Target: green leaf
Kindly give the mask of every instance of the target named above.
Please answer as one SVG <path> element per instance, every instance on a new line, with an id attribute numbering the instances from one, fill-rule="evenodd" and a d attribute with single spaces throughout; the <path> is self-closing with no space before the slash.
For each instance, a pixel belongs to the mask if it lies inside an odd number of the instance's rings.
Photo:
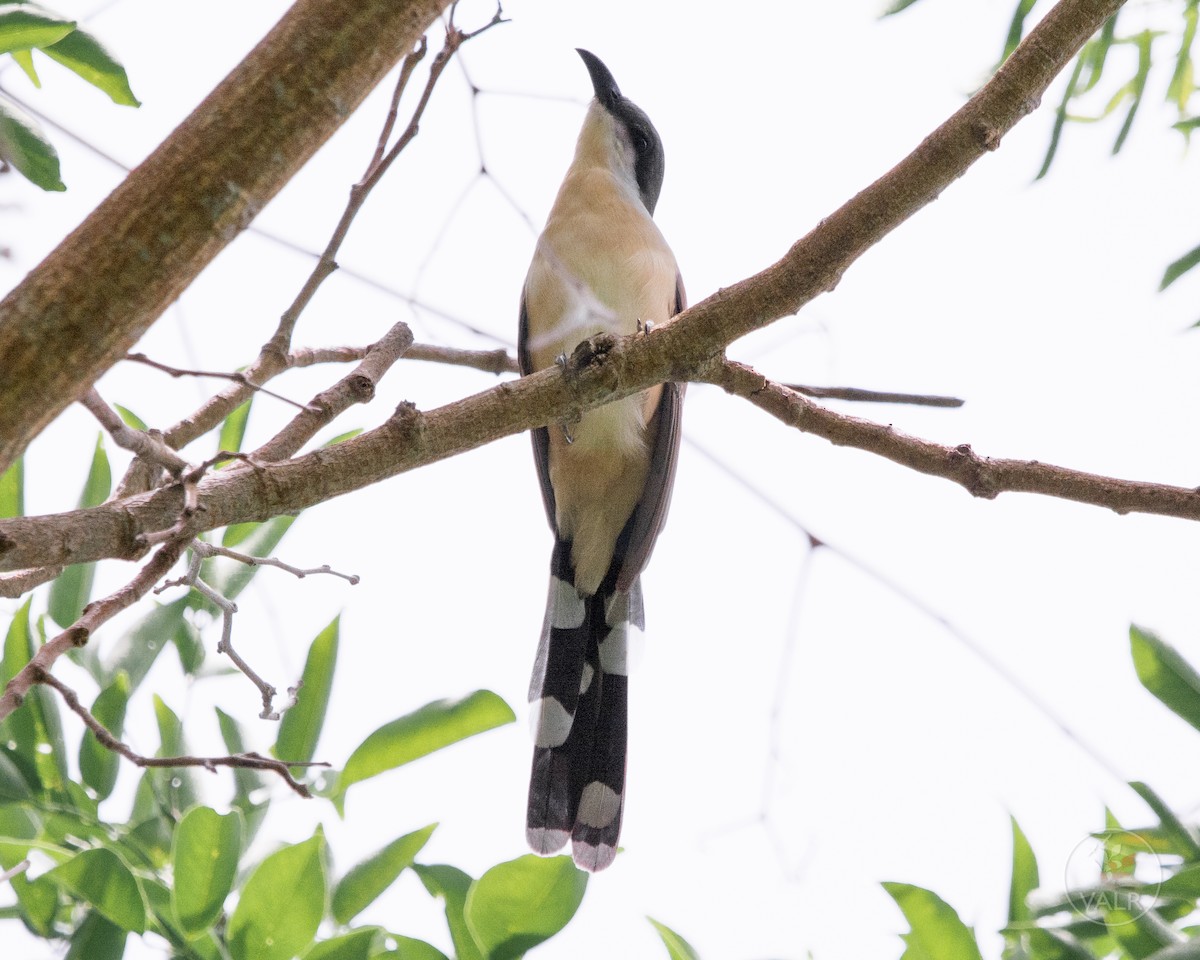
<path id="1" fill-rule="evenodd" d="M 125 424 L 133 429 L 139 430 L 144 432 L 149 430 L 148 425 L 139 417 L 129 409 L 118 404 L 113 403 L 113 406 L 122 419 Z"/>
<path id="2" fill-rule="evenodd" d="M 24 516 L 24 458 L 20 457 L 6 470 L 0 476 L 0 519 Z"/>
<path id="3" fill-rule="evenodd" d="M 374 954 L 372 960 L 450 960 L 441 951 L 424 941 L 394 934 L 390 934 L 390 939 L 396 943 L 396 948 L 380 953 Z"/>
<path id="4" fill-rule="evenodd" d="M 1185 866 L 1164 880 L 1160 887 L 1160 893 L 1164 896 L 1200 900 L 1200 864 L 1191 864 Z"/>
<path id="5" fill-rule="evenodd" d="M 491 960 L 514 960 L 559 932 L 574 917 L 586 890 L 588 874 L 574 866 L 570 857 L 562 856 L 546 858 L 529 854 L 492 867 L 471 885 L 464 906 L 464 919 L 481 953 Z"/>
<path id="6" fill-rule="evenodd" d="M 1198 14 L 1198 6 L 1195 0 L 1190 1 L 1183 12 L 1184 28 L 1176 58 L 1172 77 L 1168 86 L 1167 100 L 1174 103 L 1181 114 L 1185 111 L 1194 88 L 1194 69 L 1191 57 L 1191 49 L 1197 32 Z"/>
<path id="7" fill-rule="evenodd" d="M 36 934 L 48 939 L 54 931 L 54 921 L 60 908 L 60 894 L 58 886 L 44 874 L 35 881 L 30 882 L 23 875 L 11 878 L 10 883 L 19 903 L 22 919 Z"/>
<path id="8" fill-rule="evenodd" d="M 77 621 L 90 598 L 94 578 L 95 562 L 71 565 L 51 585 L 48 606 L 48 613 L 59 626 L 66 628 Z M 79 510 L 98 506 L 106 500 L 111 490 L 111 470 L 103 442 L 103 435 L 97 441 L 88 475 L 78 503 Z"/>
<path id="9" fill-rule="evenodd" d="M 233 805 L 242 812 L 245 822 L 245 841 L 247 845 L 253 840 L 265 816 L 269 804 L 267 800 L 257 801 L 251 798 L 263 790 L 265 783 L 265 776 L 251 769 L 234 768 L 233 772 L 235 787 Z M 240 728 L 234 719 L 219 708 L 215 708 L 221 735 L 227 751 L 231 754 L 245 753 L 247 749 Z"/>
<path id="10" fill-rule="evenodd" d="M 484 960 L 465 922 L 464 915 L 464 905 L 474 878 L 457 868 L 446 865 L 426 865 L 414 864 L 413 868 L 430 894 L 443 900 L 448 927 L 455 950 L 455 960 Z"/>
<path id="11" fill-rule="evenodd" d="M 202 566 L 202 578 L 220 594 L 230 600 L 235 599 L 262 567 L 250 566 L 228 558 L 209 558 Z M 238 546 L 240 552 L 258 557 L 267 556 L 272 552 L 296 520 L 295 516 L 280 516 L 259 525 L 242 539 Z"/>
<path id="12" fill-rule="evenodd" d="M 14 804 L 1 804 L 0 809 L 0 870 L 9 870 L 26 857 L 34 841 L 40 836 L 40 824 L 37 815 L 27 807 Z"/>
<path id="13" fill-rule="evenodd" d="M 237 810 L 223 816 L 208 807 L 198 806 L 188 811 L 174 832 L 171 857 L 175 882 L 171 892 L 171 903 L 174 915 L 183 930 L 190 934 L 202 933 L 213 925 L 219 915 L 236 878 L 242 838 L 241 818 Z"/>
<path id="14" fill-rule="evenodd" d="M 145 929 L 145 905 L 136 879 L 124 862 L 111 850 L 103 847 L 83 851 L 65 863 L 51 870 L 45 875 L 91 905 L 112 922 L 124 930 L 143 933 Z"/>
<path id="15" fill-rule="evenodd" d="M 192 629 L 185 619 L 184 614 L 188 607 L 188 597 L 184 596 L 166 605 L 156 607 L 116 642 L 106 665 L 109 676 L 123 670 L 129 677 L 131 690 L 135 690 L 141 683 L 159 655 L 174 638 L 179 631 Z"/>
<path id="16" fill-rule="evenodd" d="M 225 419 L 220 430 L 218 444 L 218 452 L 240 452 L 244 437 L 253 397 L 234 409 Z M 225 546 L 232 546 L 228 542 Z"/>
<path id="17" fill-rule="evenodd" d="M 67 188 L 61 179 L 59 159 L 55 149 L 46 137 L 38 123 L 8 98 L 0 96 L 0 159 L 7 162 L 35 185 L 47 191 L 62 191 Z"/>
<path id="18" fill-rule="evenodd" d="M 1050 140 L 1042 165 L 1034 180 L 1043 179 L 1048 173 L 1058 148 L 1065 123 L 1068 115 L 1067 108 L 1070 101 L 1075 94 L 1084 67 L 1087 48 L 1076 57 L 1074 69 L 1069 79 L 1062 98 L 1056 112 Z"/>
<path id="19" fill-rule="evenodd" d="M 157 776 L 159 795 L 166 798 L 172 810 L 180 811 L 185 810 L 197 802 L 197 793 L 192 770 L 184 768 L 161 768 L 150 772 Z M 156 693 L 152 699 L 161 742 L 158 757 L 180 756 L 189 753 L 184 739 L 182 724 L 178 717 Z"/>
<path id="20" fill-rule="evenodd" d="M 1200 264 L 1200 245 L 1193 249 L 1169 265 L 1166 269 L 1160 284 L 1159 291 L 1164 290 L 1186 273 Z M 1200 118 L 1196 118 L 1198 127 L 1200 125 Z"/>
<path id="21" fill-rule="evenodd" d="M 1119 153 L 1130 131 L 1135 117 L 1141 103 L 1152 63 L 1152 41 L 1157 34 L 1147 30 L 1138 34 L 1133 40 L 1138 49 L 1139 58 L 1137 71 L 1128 85 L 1132 100 L 1124 121 L 1112 148 L 1113 155 Z"/>
<path id="22" fill-rule="evenodd" d="M 338 435 L 324 443 L 322 447 L 331 447 L 344 442 L 358 436 L 363 432 L 362 428 L 356 428 Z"/>
<path id="23" fill-rule="evenodd" d="M 233 960 L 287 960 L 306 949 L 314 939 L 324 911 L 325 897 L 324 836 L 319 829 L 312 838 L 299 844 L 288 846 L 267 857 L 254 871 L 247 881 L 226 930 L 227 945 Z"/>
<path id="24" fill-rule="evenodd" d="M 94 734 L 88 729 L 80 743 L 79 764 L 81 779 L 102 799 L 108 798 L 114 788 L 119 768 L 120 756 L 100 743 Z M 127 705 L 131 690 L 128 676 L 123 672 L 118 674 L 111 684 L 100 692 L 92 706 L 92 714 L 114 737 L 121 738 Z"/>
<path id="25" fill-rule="evenodd" d="M 25 49 L 21 50 L 15 50 L 10 53 L 14 60 L 26 75 L 35 88 L 41 88 L 41 82 L 36 70 L 30 49 Z"/>
<path id="26" fill-rule="evenodd" d="M 75 29 L 75 23 L 31 4 L 0 5 L 0 53 L 7 53 L 15 50 L 46 47 L 62 39 Z"/>
<path id="27" fill-rule="evenodd" d="M 427 842 L 437 825 L 432 823 L 426 827 L 400 837 L 366 860 L 353 867 L 337 884 L 332 899 L 332 914 L 338 924 L 345 925 L 379 897 L 398 877 L 403 870 L 411 866 L 416 856 Z"/>
<path id="28" fill-rule="evenodd" d="M 1119 11 L 1109 18 L 1096 36 L 1086 44 L 1081 53 L 1081 59 L 1087 74 L 1077 91 L 1078 96 L 1093 90 L 1102 77 L 1108 56 L 1116 42 L 1115 37 L 1115 28 L 1119 15 Z"/>
<path id="29" fill-rule="evenodd" d="M 885 17 L 897 14 L 918 1 L 916 0 L 895 0 L 882 12 L 881 17 Z"/>
<path id="30" fill-rule="evenodd" d="M 670 928 L 647 916 L 650 923 L 655 927 L 667 950 L 670 960 L 699 960 L 699 956 L 693 947 L 681 936 Z"/>
<path id="31" fill-rule="evenodd" d="M 515 715 L 509 706 L 496 694 L 482 689 L 460 700 L 441 700 L 430 703 L 377 729 L 354 750 L 340 776 L 337 789 L 339 798 L 354 784 L 405 764 L 469 737 L 514 721 Z"/>
<path id="32" fill-rule="evenodd" d="M 116 104 L 137 107 L 140 103 L 131 90 L 125 69 L 93 35 L 77 29 L 51 45 L 43 48 L 43 53 L 65 66 L 77 75 L 103 92 Z"/>
<path id="33" fill-rule="evenodd" d="M 372 948 L 382 935 L 382 930 L 377 927 L 366 927 L 315 944 L 304 956 L 304 960 L 370 960 Z"/>
<path id="34" fill-rule="evenodd" d="M 1130 629 L 1131 650 L 1136 673 L 1142 685 L 1170 709 L 1194 727 L 1200 730 L 1200 674 L 1171 646 L 1152 633 L 1133 625 Z"/>
<path id="35" fill-rule="evenodd" d="M 29 800 L 33 798 L 29 783 L 25 778 L 16 764 L 7 753 L 0 752 L 0 805 L 9 803 Z"/>
<path id="36" fill-rule="evenodd" d="M 21 708 L 0 722 L 0 746 L 18 768 L 26 781 L 34 789 L 64 793 L 69 778 L 57 694 L 42 685 L 38 685 L 29 691 Z M 30 621 L 31 597 L 14 615 L 5 639 L 3 666 L 0 670 L 0 686 L 12 679 L 31 659 L 35 650 L 35 640 Z"/>
<path id="37" fill-rule="evenodd" d="M 1179 818 L 1156 792 L 1145 783 L 1135 781 L 1130 783 L 1131 788 L 1141 796 L 1159 818 L 1164 832 L 1171 842 L 1172 852 L 1182 856 L 1185 862 L 1195 862 L 1200 860 L 1200 843 L 1192 829 Z"/>
<path id="38" fill-rule="evenodd" d="M 1028 905 L 1028 895 L 1038 887 L 1040 881 L 1037 860 L 1030 844 L 1015 818 L 1011 818 L 1013 839 L 1012 874 L 1011 878 L 1008 920 L 1010 925 L 1031 921 L 1033 914 Z"/>
<path id="39" fill-rule="evenodd" d="M 1003 64 L 1019 44 L 1024 35 L 1024 24 L 1027 17 L 1037 0 L 1019 0 L 1012 17 L 1000 60 Z"/>
<path id="40" fill-rule="evenodd" d="M 320 632 L 310 646 L 303 673 L 297 703 L 283 715 L 273 752 L 277 758 L 289 761 L 307 762 L 313 759 L 326 714 L 330 696 L 339 642 L 339 616 Z"/>
<path id="41" fill-rule="evenodd" d="M 70 937 L 70 947 L 64 960 L 121 960 L 124 954 L 128 931 L 114 924 L 98 911 L 91 911 Z"/>
<path id="42" fill-rule="evenodd" d="M 911 933 L 902 936 L 908 946 L 904 955 L 923 960 L 982 960 L 980 950 L 973 934 L 948 904 L 931 891 L 905 883 L 885 882 L 881 885 L 897 903 L 911 927 Z"/>

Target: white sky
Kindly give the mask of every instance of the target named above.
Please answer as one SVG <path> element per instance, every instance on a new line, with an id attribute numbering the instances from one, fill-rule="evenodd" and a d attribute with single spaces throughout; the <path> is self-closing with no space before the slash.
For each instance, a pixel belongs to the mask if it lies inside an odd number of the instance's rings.
<path id="1" fill-rule="evenodd" d="M 1111 807 L 1128 826 L 1150 822 L 1144 805 L 966 648 L 965 636 L 1056 710 L 1125 779 L 1145 779 L 1185 814 L 1200 801 L 1189 763 L 1197 736 L 1140 688 L 1128 657 L 1128 623 L 1154 628 L 1200 663 L 1194 526 L 1013 494 L 978 502 L 953 485 L 793 432 L 712 388 L 692 387 L 672 517 L 646 577 L 648 642 L 633 680 L 625 853 L 590 885 L 580 914 L 538 957 L 665 956 L 644 914 L 675 927 L 707 958 L 898 956 L 903 920 L 877 882 L 895 879 L 933 888 L 981 933 L 985 954 L 997 955 L 1007 899 L 1010 812 L 1031 836 L 1047 887 L 1059 883 L 1070 853 Z M 1002 44 L 1012 0 L 928 0 L 882 23 L 875 2 L 762 4 L 737 20 L 727 4 L 620 0 L 588 6 L 511 1 L 508 23 L 465 49 L 491 181 L 481 179 L 463 74 L 449 70 L 419 137 L 358 218 L 340 262 L 513 342 L 521 280 L 539 227 L 570 157 L 590 83 L 572 48 L 591 48 L 659 127 L 668 174 L 656 218 L 676 251 L 693 302 L 775 261 L 795 239 L 907 153 L 981 82 Z M 780 380 L 965 396 L 961 411 L 858 405 L 839 408 L 987 455 L 1030 458 L 1137 479 L 1195 485 L 1200 469 L 1196 443 L 1199 274 L 1155 294 L 1162 268 L 1200 240 L 1194 165 L 1160 102 L 1169 72 L 1163 62 L 1123 154 L 1108 156 L 1117 123 L 1069 129 L 1050 178 L 1034 185 L 1062 82 L 990 157 L 852 267 L 837 290 L 730 351 Z M 323 821 L 341 872 L 394 837 L 440 819 L 424 857 L 473 872 L 521 854 L 529 752 L 523 707 L 541 617 L 550 544 L 526 438 L 516 437 L 308 511 L 282 544 L 282 559 L 359 573 L 361 585 L 264 571 L 241 599 L 234 640 L 280 687 L 298 675 L 309 640 L 343 609 L 342 657 L 320 756 L 337 765 L 375 727 L 429 700 L 489 687 L 516 707 L 523 721 L 354 788 L 342 823 L 325 804 L 280 799 L 270 839 L 300 841 Z M 148 0 L 58 3 L 114 47 L 145 106 L 128 111 L 48 63 L 37 93 L 11 68 L 2 85 L 129 165 L 146 156 L 268 29 L 287 4 L 212 2 L 185 17 Z M 250 360 L 309 271 L 310 261 L 249 233 L 223 253 L 138 347 L 163 361 L 227 371 Z M 120 181 L 117 170 L 55 132 L 69 192 L 46 196 L 11 176 L 0 180 L 0 238 L 14 256 L 0 262 L 0 290 L 12 286 Z M 322 247 L 375 142 L 389 81 L 259 218 L 257 225 L 313 249 Z M 401 317 L 426 341 L 491 345 L 341 274 L 328 281 L 298 328 L 297 344 L 369 343 Z M 29 448 L 29 511 L 73 508 L 97 427 L 74 407 Z M 219 750 L 211 702 L 239 715 L 264 747 L 274 739 L 241 677 L 184 690 L 168 655 L 146 683 L 184 714 L 194 748 Z M 381 422 L 402 398 L 427 408 L 491 385 L 489 375 L 411 364 L 393 370 L 372 407 L 350 411 L 328 435 Z M 121 365 L 100 381 L 101 394 L 160 426 L 175 421 L 210 387 Z M 361 918 L 448 947 L 438 907 L 407 877 Z M 707 450 L 835 547 L 808 560 L 805 535 L 699 453 Z M 287 394 L 304 400 L 338 374 L 330 367 L 277 380 Z M 265 440 L 291 413 L 260 399 L 248 440 Z M 132 716 L 129 739 L 149 752 L 157 745 L 147 701 Z M 492 8 L 473 0 L 459 10 L 463 25 L 485 21 Z M 116 587 L 133 568 L 108 563 L 99 586 Z M 1111 58 L 1111 91 L 1134 54 L 1122 49 Z M 121 815 L 135 776 L 126 770 L 113 815 Z M 231 783 L 224 774 L 210 782 L 218 806 Z"/>

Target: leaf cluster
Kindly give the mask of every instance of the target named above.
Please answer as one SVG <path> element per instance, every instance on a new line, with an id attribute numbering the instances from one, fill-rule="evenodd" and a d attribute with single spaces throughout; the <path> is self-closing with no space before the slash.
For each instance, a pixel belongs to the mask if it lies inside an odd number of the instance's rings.
<path id="1" fill-rule="evenodd" d="M 40 89 L 41 83 L 34 51 L 58 63 L 103 92 L 117 105 L 140 106 L 130 87 L 125 69 L 102 43 L 92 34 L 79 28 L 77 23 L 33 2 L 0 1 L 0 55 L 6 54 L 14 60 L 34 86 Z M 58 154 L 37 121 L 11 99 L 0 93 L 0 161 L 10 165 L 42 189 L 59 191 L 67 189 L 61 178 Z"/>
<path id="2" fill-rule="evenodd" d="M 1110 150 L 1115 156 L 1123 149 L 1154 77 L 1166 103 L 1175 110 L 1176 119 L 1172 126 L 1189 144 L 1192 133 L 1200 128 L 1200 114 L 1195 110 L 1196 68 L 1193 50 L 1200 13 L 1200 0 L 1174 0 L 1155 6 L 1177 8 L 1176 14 L 1158 12 L 1168 29 L 1153 29 L 1139 25 L 1126 31 L 1119 28 L 1136 17 L 1136 5 L 1130 5 L 1111 17 L 1094 37 L 1087 42 L 1076 57 L 1058 105 L 1044 159 L 1035 179 L 1045 178 L 1055 160 L 1067 125 L 1097 124 L 1114 117 L 1121 118 Z M 1005 62 L 1024 37 L 1037 0 L 1017 0 L 997 67 Z M 1167 266 L 1159 284 L 1163 290 L 1200 263 L 1200 244 Z M 918 0 L 895 0 L 883 11 L 886 17 L 911 7 Z M 1121 50 L 1132 50 L 1132 57 L 1118 56 Z"/>
<path id="3" fill-rule="evenodd" d="M 1015 818 L 1012 822 L 1013 847 L 1008 919 L 1003 935 L 1005 960 L 1179 960 L 1200 955 L 1200 828 L 1183 820 L 1156 792 L 1142 782 L 1131 784 L 1155 816 L 1156 821 L 1128 829 L 1107 812 L 1104 827 L 1090 834 L 1072 855 L 1071 883 L 1064 890 L 1043 886 L 1034 850 Z M 902 883 L 884 883 L 911 927 L 904 936 L 906 960 L 980 960 L 981 952 L 974 933 L 949 904 L 929 890 Z M 1135 625 L 1130 631 L 1133 664 L 1143 685 L 1172 711 L 1200 731 L 1200 674 L 1170 644 Z"/>
<path id="4" fill-rule="evenodd" d="M 16 903 L 0 909 L 0 920 L 22 923 L 33 935 L 62 946 L 68 959 L 106 960 L 123 956 L 131 937 L 157 937 L 174 957 L 195 960 L 370 960 L 444 960 L 446 953 L 423 940 L 357 918 L 409 870 L 432 896 L 442 901 L 454 956 L 466 960 L 516 958 L 561 930 L 579 908 L 588 880 L 566 857 L 544 859 L 530 855 L 492 867 L 477 878 L 453 866 L 418 859 L 438 824 L 415 826 L 341 873 L 320 827 L 307 840 L 266 850 L 254 841 L 274 805 L 279 781 L 258 770 L 234 769 L 232 800 L 217 804 L 204 795 L 192 768 L 150 768 L 141 772 L 129 804 L 115 791 L 121 760 L 89 731 L 70 743 L 56 693 L 37 685 L 21 707 L 0 723 L 0 874 L 32 861 L 8 879 Z M 99 687 L 89 712 L 118 738 L 134 696 L 152 700 L 161 757 L 188 755 L 184 721 L 165 699 L 147 689 L 149 672 L 167 648 L 173 648 L 185 679 L 196 685 L 229 671 L 211 664 L 201 624 L 212 602 L 193 588 L 177 599 L 157 605 L 98 654 L 88 646 L 75 658 Z M 368 735 L 334 771 L 324 771 L 309 782 L 318 803 L 341 815 L 347 792 L 368 779 L 516 719 L 506 702 L 483 689 L 458 699 L 435 701 L 398 717 Z M 334 619 L 309 644 L 298 703 L 282 717 L 271 754 L 299 765 L 315 758 L 330 703 L 341 630 Z M 92 571 L 74 568 L 22 604 L 7 626 L 0 665 L 0 686 L 19 672 L 46 639 L 48 619 L 70 624 L 91 598 Z M 222 541 L 256 557 L 277 547 L 295 517 L 224 529 Z M 206 562 L 204 580 L 227 597 L 237 596 L 260 569 L 215 557 Z M 80 503 L 101 502 L 109 493 L 110 468 L 103 444 L 98 442 Z M 19 515 L 24 505 L 23 461 L 0 477 L 0 515 Z M 231 756 L 246 752 L 246 737 L 236 718 L 217 708 L 211 718 Z M 240 446 L 247 411 L 241 408 L 225 422 L 221 442 L 232 451 Z"/>

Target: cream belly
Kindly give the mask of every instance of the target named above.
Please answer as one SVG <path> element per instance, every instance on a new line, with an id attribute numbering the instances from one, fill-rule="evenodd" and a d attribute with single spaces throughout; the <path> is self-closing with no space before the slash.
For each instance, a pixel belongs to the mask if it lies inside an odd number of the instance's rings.
<path id="1" fill-rule="evenodd" d="M 581 166 L 570 171 L 541 237 L 526 280 L 525 301 L 529 321 L 527 348 L 533 369 L 544 369 L 596 332 L 631 335 L 644 324 L 663 324 L 674 312 L 677 270 L 673 254 L 635 193 L 603 167 Z M 661 386 L 584 413 L 577 423 L 567 425 L 572 442 L 568 443 L 562 426 L 549 427 L 548 472 L 555 496 L 558 535 L 571 541 L 576 587 L 581 593 L 594 594 L 608 571 L 617 539 L 641 497 L 648 475 L 650 443 L 646 431 L 659 400 Z"/>

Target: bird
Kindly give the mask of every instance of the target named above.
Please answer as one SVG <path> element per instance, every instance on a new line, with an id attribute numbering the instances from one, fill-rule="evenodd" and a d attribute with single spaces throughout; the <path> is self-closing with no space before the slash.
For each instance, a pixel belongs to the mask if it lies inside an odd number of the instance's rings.
<path id="1" fill-rule="evenodd" d="M 610 866 L 616 857 L 625 799 L 628 641 L 645 626 L 640 577 L 667 515 L 678 457 L 684 384 L 669 382 L 585 412 L 573 420 L 532 430 L 532 446 L 544 504 L 554 538 L 549 594 L 530 690 L 534 745 L 525 838 L 536 853 L 549 856 L 571 842 L 573 862 L 592 873 Z M 521 296 L 518 359 L 522 375 L 564 363 L 579 343 L 599 333 L 626 336 L 645 332 L 685 309 L 686 296 L 676 259 L 653 218 L 665 174 L 662 141 L 646 113 L 622 94 L 609 68 L 591 52 L 577 48 L 594 86 L 573 157 L 535 248 Z"/>

